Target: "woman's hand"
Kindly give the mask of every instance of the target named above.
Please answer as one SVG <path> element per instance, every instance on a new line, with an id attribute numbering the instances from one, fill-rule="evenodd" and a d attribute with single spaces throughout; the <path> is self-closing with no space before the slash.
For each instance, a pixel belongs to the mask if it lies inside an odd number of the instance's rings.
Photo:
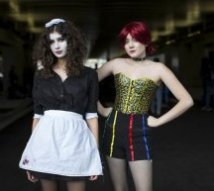
<path id="1" fill-rule="evenodd" d="M 109 108 L 104 108 L 103 111 L 103 115 L 104 117 L 108 117 L 111 112 L 112 112 L 113 108 L 111 107 L 107 107 Z"/>
<path id="2" fill-rule="evenodd" d="M 96 175 L 92 176 L 90 176 L 89 179 L 90 181 L 94 181 L 97 180 L 98 176 Z"/>
<path id="3" fill-rule="evenodd" d="M 98 112 L 101 116 L 105 117 L 109 117 L 108 116 L 111 112 L 113 108 L 111 107 L 106 107 L 108 108 L 104 107 L 98 100 L 97 104 L 98 108 Z"/>
<path id="4" fill-rule="evenodd" d="M 158 127 L 160 124 L 159 119 L 152 116 L 149 116 L 147 119 L 147 123 L 149 127 Z"/>
<path id="5" fill-rule="evenodd" d="M 36 176 L 34 176 L 28 171 L 26 173 L 27 175 L 27 179 L 32 182 L 34 183 L 38 181 L 37 177 L 36 179 L 35 177 Z"/>

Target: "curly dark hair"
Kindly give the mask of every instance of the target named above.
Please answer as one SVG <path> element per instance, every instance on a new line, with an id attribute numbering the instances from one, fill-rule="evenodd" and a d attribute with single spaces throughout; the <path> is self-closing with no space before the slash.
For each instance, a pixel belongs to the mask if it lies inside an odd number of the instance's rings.
<path id="1" fill-rule="evenodd" d="M 67 75 L 72 76 L 74 76 L 79 75 L 83 68 L 84 63 L 87 55 L 87 51 L 86 40 L 79 30 L 72 22 L 66 21 L 65 22 L 61 22 L 53 25 L 44 29 L 33 49 L 33 64 L 37 64 L 39 60 L 44 68 L 43 71 L 44 76 L 48 77 L 53 75 L 53 71 L 52 69 L 54 64 L 56 63 L 57 59 L 53 54 L 50 48 L 50 43 L 49 34 L 53 32 L 57 32 L 62 35 L 63 38 L 67 40 L 67 52 L 66 57 L 67 63 L 66 67 Z"/>

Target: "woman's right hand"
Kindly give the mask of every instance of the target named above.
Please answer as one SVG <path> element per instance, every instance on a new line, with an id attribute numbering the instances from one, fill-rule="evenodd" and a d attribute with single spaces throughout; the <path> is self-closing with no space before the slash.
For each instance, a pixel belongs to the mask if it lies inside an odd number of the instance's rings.
<path id="1" fill-rule="evenodd" d="M 103 107 L 103 105 L 98 101 L 97 105 L 98 107 L 98 112 L 101 116 L 105 117 L 109 117 L 108 116 L 111 112 L 113 108 L 111 107 Z"/>
<path id="2" fill-rule="evenodd" d="M 92 176 L 90 176 L 89 179 L 90 181 L 94 181 L 98 179 L 98 176 L 96 175 Z"/>
<path id="3" fill-rule="evenodd" d="M 38 181 L 39 180 L 28 171 L 26 171 L 27 177 L 28 180 L 34 183 Z"/>
<path id="4" fill-rule="evenodd" d="M 103 112 L 103 116 L 106 117 L 108 117 L 111 112 L 112 112 L 113 108 L 111 107 L 106 108 L 102 109 L 105 110 Z"/>

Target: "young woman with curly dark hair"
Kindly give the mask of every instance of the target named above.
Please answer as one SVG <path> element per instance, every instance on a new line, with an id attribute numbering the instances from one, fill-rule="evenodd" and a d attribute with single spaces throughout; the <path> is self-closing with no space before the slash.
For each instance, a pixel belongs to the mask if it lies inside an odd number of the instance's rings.
<path id="1" fill-rule="evenodd" d="M 86 43 L 79 30 L 70 22 L 60 19 L 54 19 L 45 24 L 45 29 L 35 47 L 33 55 L 34 62 L 42 64 L 42 69 L 36 72 L 34 80 L 33 96 L 34 104 L 34 116 L 32 128 L 32 134 L 22 155 L 20 163 L 20 167 L 26 170 L 28 179 L 33 182 L 40 180 L 43 191 L 57 191 L 57 184 L 59 180 L 66 181 L 68 190 L 84 191 L 85 187 L 85 181 L 87 178 L 92 181 L 97 179 L 97 176 L 102 174 L 102 168 L 98 148 L 98 131 L 97 112 L 98 86 L 98 80 L 96 72 L 92 69 L 85 67 L 84 63 L 87 53 Z"/>

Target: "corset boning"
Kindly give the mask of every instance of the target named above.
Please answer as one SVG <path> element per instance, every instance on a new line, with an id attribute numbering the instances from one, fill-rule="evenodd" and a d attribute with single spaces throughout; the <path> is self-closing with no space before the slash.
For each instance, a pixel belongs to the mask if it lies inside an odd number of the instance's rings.
<path id="1" fill-rule="evenodd" d="M 114 107 L 114 109 L 123 113 L 128 113 L 126 114 L 134 113 L 138 114 L 143 113 L 147 113 L 149 109 L 156 90 L 158 86 L 156 84 L 153 80 L 146 78 L 141 78 L 133 80 L 121 73 L 117 73 L 114 77 L 115 83 L 116 93 L 116 97 Z"/>

